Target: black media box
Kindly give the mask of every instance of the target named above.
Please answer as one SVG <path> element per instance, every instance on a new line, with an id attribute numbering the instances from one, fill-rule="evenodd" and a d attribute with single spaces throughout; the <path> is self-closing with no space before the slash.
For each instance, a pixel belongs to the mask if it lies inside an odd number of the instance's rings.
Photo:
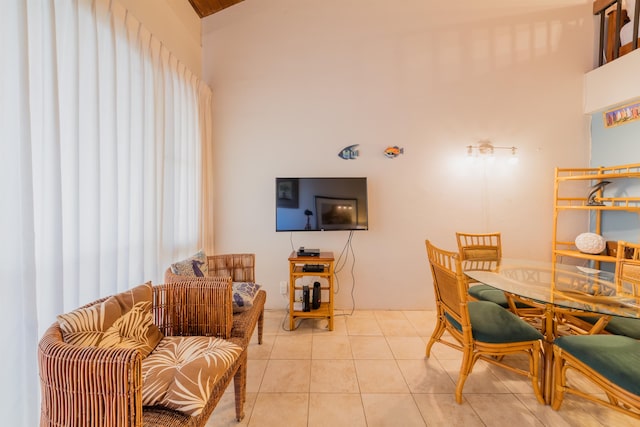
<path id="1" fill-rule="evenodd" d="M 304 247 L 300 247 L 297 253 L 297 256 L 314 257 L 319 257 L 320 253 L 320 249 L 305 249 Z"/>
<path id="2" fill-rule="evenodd" d="M 303 272 L 324 272 L 324 264 L 304 264 L 302 268 Z"/>

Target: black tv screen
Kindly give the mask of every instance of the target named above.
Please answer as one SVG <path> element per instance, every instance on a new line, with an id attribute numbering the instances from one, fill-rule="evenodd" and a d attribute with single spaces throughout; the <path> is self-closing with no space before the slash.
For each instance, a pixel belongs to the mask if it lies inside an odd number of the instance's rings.
<path id="1" fill-rule="evenodd" d="M 368 230 L 367 178 L 363 177 L 326 177 L 322 178 L 276 178 L 276 232 L 297 231 L 361 230 Z"/>

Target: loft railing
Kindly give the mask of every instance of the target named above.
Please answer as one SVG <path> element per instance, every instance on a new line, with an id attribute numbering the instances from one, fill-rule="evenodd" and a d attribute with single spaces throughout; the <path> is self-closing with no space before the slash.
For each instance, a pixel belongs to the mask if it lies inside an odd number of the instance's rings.
<path id="1" fill-rule="evenodd" d="M 626 10 L 622 10 L 622 0 L 594 0 L 593 5 L 593 15 L 600 15 L 599 52 L 599 58 L 598 63 L 600 67 L 605 63 L 605 59 L 608 61 L 614 60 L 620 56 L 638 48 L 638 32 L 640 9 L 640 0 L 625 0 L 628 2 L 635 2 L 633 24 L 632 41 L 620 47 L 620 30 L 625 23 L 630 19 L 627 17 Z M 605 24 L 608 20 L 608 25 L 606 29 Z"/>

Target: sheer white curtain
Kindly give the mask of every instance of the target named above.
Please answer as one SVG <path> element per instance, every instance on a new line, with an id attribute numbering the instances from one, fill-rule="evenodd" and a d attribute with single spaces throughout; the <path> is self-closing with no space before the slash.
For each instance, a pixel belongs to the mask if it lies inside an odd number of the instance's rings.
<path id="1" fill-rule="evenodd" d="M 0 44 L 3 57 L 0 72 L 0 182 L 2 205 L 0 212 L 0 270 L 3 355 L 0 404 L 5 425 L 37 425 L 39 414 L 36 347 L 40 335 L 55 319 L 56 315 L 148 280 L 161 283 L 163 270 L 173 261 L 203 247 L 212 252 L 212 238 L 205 226 L 212 207 L 202 201 L 211 184 L 211 91 L 115 0 L 6 0 L 0 20 Z"/>

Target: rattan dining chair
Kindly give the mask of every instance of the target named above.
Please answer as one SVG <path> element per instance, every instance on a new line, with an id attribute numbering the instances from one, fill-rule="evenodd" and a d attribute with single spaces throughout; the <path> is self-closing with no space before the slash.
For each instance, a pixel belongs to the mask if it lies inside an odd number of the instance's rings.
<path id="1" fill-rule="evenodd" d="M 615 279 L 618 294 L 623 295 L 628 295 L 636 297 L 640 296 L 640 244 L 625 242 L 627 241 L 618 241 L 616 257 Z"/>
<path id="2" fill-rule="evenodd" d="M 560 409 L 565 393 L 569 393 L 616 410 L 640 420 L 640 341 L 628 337 L 615 335 L 569 335 L 558 337 L 554 342 L 554 390 L 552 404 L 552 408 L 556 410 Z M 571 370 L 580 373 L 605 392 L 604 394 L 584 391 L 577 387 L 579 383 L 573 375 L 568 382 L 567 373 Z"/>
<path id="3" fill-rule="evenodd" d="M 463 356 L 455 392 L 457 402 L 462 404 L 462 391 L 466 380 L 477 360 L 481 359 L 514 372 L 527 376 L 531 379 L 534 393 L 540 403 L 544 403 L 539 384 L 542 336 L 538 330 L 511 312 L 500 306 L 488 301 L 469 301 L 467 290 L 459 254 L 438 248 L 426 240 L 426 249 L 432 275 L 437 309 L 437 322 L 433 333 L 426 347 L 426 357 L 430 356 L 432 346 L 437 342 L 450 346 L 463 352 Z M 502 356 L 523 353 L 529 357 L 529 369 L 525 370 L 506 364 Z M 443 335 L 449 333 L 453 340 Z"/>
<path id="4" fill-rule="evenodd" d="M 459 254 L 461 261 L 498 261 L 502 256 L 501 232 L 481 233 L 474 233 L 456 232 L 456 238 Z M 465 277 L 468 286 L 469 297 L 474 300 L 490 301 L 512 311 L 522 317 L 539 317 L 543 311 L 521 301 L 507 298 L 504 292 L 488 285 L 482 284 Z"/>
<path id="5" fill-rule="evenodd" d="M 502 257 L 501 232 L 487 233 L 470 233 L 456 232 L 456 238 L 461 261 L 462 260 L 498 260 Z"/>
<path id="6" fill-rule="evenodd" d="M 640 319 L 617 316 L 605 317 L 599 315 L 568 310 L 560 310 L 557 315 L 559 323 L 564 325 L 572 332 L 578 334 L 590 334 L 607 333 L 626 336 L 640 340 Z M 640 297 L 640 244 L 619 241 L 617 246 L 615 272 L 614 277 L 617 295 L 621 296 Z"/>
<path id="7" fill-rule="evenodd" d="M 499 232 L 495 233 L 468 233 L 456 232 L 456 239 L 458 247 L 459 256 L 461 261 L 497 261 L 502 257 L 501 242 L 501 235 Z M 469 277 L 464 277 L 469 288 L 468 292 L 472 300 L 478 300 L 491 301 L 505 308 L 509 308 L 509 304 L 504 292 L 487 285 L 472 281 Z"/>
<path id="8" fill-rule="evenodd" d="M 640 297 L 640 244 L 632 243 L 619 240 L 618 244 L 615 274 L 615 281 L 617 289 L 617 294 L 623 296 Z M 627 336 L 635 339 L 640 340 L 640 319 L 623 317 L 617 316 L 613 316 L 609 321 L 605 327 L 605 331 L 615 334 Z"/>

